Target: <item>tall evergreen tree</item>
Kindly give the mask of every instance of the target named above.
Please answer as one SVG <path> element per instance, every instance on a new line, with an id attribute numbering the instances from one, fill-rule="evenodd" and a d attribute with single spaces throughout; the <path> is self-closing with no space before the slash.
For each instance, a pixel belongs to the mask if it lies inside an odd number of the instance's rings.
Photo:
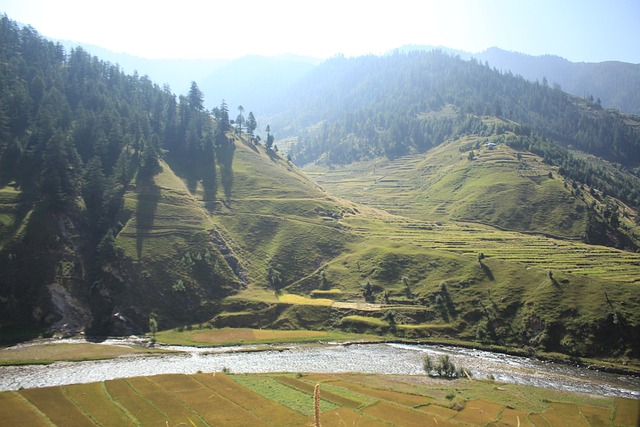
<path id="1" fill-rule="evenodd" d="M 238 108 L 238 112 L 239 112 L 238 116 L 237 116 L 235 124 L 236 124 L 236 132 L 239 134 L 243 133 L 242 132 L 242 128 L 245 122 L 244 114 L 244 109 L 242 105 L 241 104 Z"/>
<path id="2" fill-rule="evenodd" d="M 253 113 L 249 112 L 246 122 L 246 126 L 247 132 L 252 139 L 253 139 L 255 130 L 256 130 L 257 126 L 257 122 Z"/>
<path id="3" fill-rule="evenodd" d="M 62 209 L 69 205 L 79 193 L 81 181 L 79 174 L 80 160 L 74 148 L 69 142 L 68 134 L 61 131 L 55 131 L 51 138 L 47 142 L 42 157 L 42 167 L 40 175 L 39 187 L 41 195 L 45 202 L 55 209 Z"/>
<path id="4" fill-rule="evenodd" d="M 204 106 L 203 104 L 204 100 L 204 96 L 202 92 L 194 80 L 191 84 L 190 89 L 188 95 L 188 99 L 189 105 L 193 110 L 200 111 L 204 111 Z"/>

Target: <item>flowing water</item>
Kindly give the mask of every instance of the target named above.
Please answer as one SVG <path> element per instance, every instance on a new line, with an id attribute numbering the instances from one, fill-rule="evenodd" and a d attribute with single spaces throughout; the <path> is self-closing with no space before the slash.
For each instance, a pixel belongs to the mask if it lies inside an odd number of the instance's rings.
<path id="1" fill-rule="evenodd" d="M 250 346 L 217 348 L 167 347 L 181 352 L 150 356 L 130 356 L 100 361 L 72 362 L 57 362 L 50 365 L 36 365 L 0 367 L 0 391 L 102 381 L 111 379 L 174 373 L 192 374 L 198 372 L 213 372 L 225 370 L 235 373 L 302 372 L 332 373 L 349 372 L 425 375 L 421 365 L 426 354 L 436 359 L 442 354 L 448 354 L 457 366 L 466 367 L 475 377 L 484 378 L 491 374 L 497 381 L 588 393 L 601 396 L 613 396 L 640 398 L 640 377 L 601 372 L 575 366 L 546 362 L 528 358 L 456 347 L 398 344 L 368 344 L 308 346 L 302 345 L 275 346 L 268 350 L 258 351 Z M 107 341 L 106 344 L 122 343 L 122 341 Z"/>

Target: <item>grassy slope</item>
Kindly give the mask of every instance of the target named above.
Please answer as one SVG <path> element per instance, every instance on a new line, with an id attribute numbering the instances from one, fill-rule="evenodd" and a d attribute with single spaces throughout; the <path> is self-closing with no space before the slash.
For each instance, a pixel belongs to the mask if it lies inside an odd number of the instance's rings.
<path id="1" fill-rule="evenodd" d="M 320 420 L 323 425 L 413 426 L 418 425 L 538 425 L 634 425 L 638 415 L 637 402 L 629 399 L 599 398 L 558 391 L 484 381 L 455 380 L 447 381 L 421 377 L 354 374 L 291 374 L 229 375 L 219 374 L 163 375 L 0 393 L 0 418 L 7 426 L 27 423 L 31 425 L 130 425 L 271 425 L 304 426 L 313 424 L 313 391 L 316 384 L 320 385 Z"/>
<path id="2" fill-rule="evenodd" d="M 116 245 L 122 252 L 126 261 L 120 265 L 121 271 L 115 274 L 127 274 L 127 289 L 119 301 L 123 306 L 135 300 L 143 310 L 157 312 L 161 315 L 160 324 L 174 324 L 178 322 L 195 321 L 209 311 L 218 299 L 236 291 L 240 286 L 240 282 L 221 254 L 212 236 L 213 224 L 197 199 L 191 195 L 184 184 L 166 165 L 162 163 L 162 171 L 149 182 L 132 185 L 124 195 L 123 217 L 124 227 L 117 236 Z"/>
<path id="3" fill-rule="evenodd" d="M 528 153 L 521 153 L 519 160 L 516 151 L 501 143 L 493 150 L 482 145 L 486 139 L 470 136 L 446 143 L 431 150 L 425 155 L 412 155 L 393 160 L 379 160 L 328 170 L 310 166 L 307 171 L 316 181 L 330 192 L 352 200 L 382 208 L 396 214 L 418 219 L 441 220 L 470 220 L 484 222 L 519 231 L 532 231 L 576 239 L 582 236 L 586 228 L 586 210 L 583 201 L 573 196 L 570 190 L 564 188 L 562 179 L 556 176 L 556 170 L 542 163 L 541 159 Z M 474 151 L 475 160 L 467 160 L 470 147 Z M 553 178 L 547 177 L 550 171 Z M 475 148 L 479 142 L 480 149 Z"/>
<path id="4" fill-rule="evenodd" d="M 522 347 L 523 343 L 540 349 L 578 354 L 607 354 L 606 343 L 598 344 L 597 332 L 617 339 L 626 328 L 612 325 L 615 315 L 633 329 L 639 324 L 637 278 L 640 274 L 640 255 L 566 240 L 500 230 L 484 225 L 449 222 L 443 224 L 398 216 L 331 197 L 308 180 L 281 157 L 238 140 L 233 164 L 234 180 L 229 199 L 218 203 L 211 216 L 214 225 L 237 255 L 249 278 L 248 287 L 222 303 L 223 312 L 211 322 L 216 326 L 301 329 L 340 327 L 347 330 L 394 334 L 409 337 L 445 337 Z M 519 160 L 506 146 L 480 152 L 478 159 L 470 162 L 457 146 L 474 142 L 465 139 L 428 155 L 440 159 L 439 167 L 430 172 L 427 163 L 396 168 L 396 174 L 422 171 L 425 183 L 434 181 L 430 188 L 437 188 L 441 198 L 455 187 L 468 198 L 479 203 L 483 196 L 496 203 L 496 216 L 508 213 L 497 201 L 511 194 L 506 189 L 500 192 L 465 188 L 480 183 L 501 189 L 509 181 L 518 181 L 523 195 L 531 185 L 539 189 L 536 194 L 550 193 L 564 201 L 550 216 L 579 215 L 565 227 L 559 228 L 557 219 L 544 231 L 576 237 L 584 224 L 576 206 L 583 202 L 572 197 L 559 179 L 548 177 L 548 170 L 532 157 L 524 158 L 528 172 L 519 172 L 512 165 Z M 365 189 L 371 198 L 389 196 L 410 215 L 429 205 L 437 216 L 437 205 L 416 187 L 413 192 L 399 190 Z M 284 291 L 308 298 L 277 297 L 266 281 L 270 266 L 282 272 Z M 438 183 L 436 177 L 446 169 L 459 172 L 470 165 L 474 175 L 461 180 L 452 179 L 455 173 L 448 174 Z M 439 218 L 455 214 L 465 217 L 465 204 L 448 204 Z M 372 304 L 365 304 L 361 288 L 368 280 L 373 287 Z M 326 288 L 335 290 L 330 296 L 321 294 L 321 270 L 325 270 Z M 475 256 L 482 251 L 488 258 L 480 267 Z M 531 215 L 532 225 L 542 220 Z M 618 345 L 618 357 L 626 347 Z M 554 272 L 553 280 L 548 277 L 548 269 Z"/>
<path id="5" fill-rule="evenodd" d="M 12 186 L 7 186 L 0 189 L 0 250 L 10 240 L 20 233 L 21 224 L 23 228 L 30 213 L 30 204 L 25 204 L 21 203 L 21 192 Z"/>
<path id="6" fill-rule="evenodd" d="M 291 283 L 298 278 L 314 272 L 323 262 L 336 256 L 344 250 L 344 245 L 356 237 L 346 226 L 332 217 L 352 215 L 354 205 L 332 197 L 314 185 L 296 168 L 276 153 L 267 153 L 264 147 L 237 140 L 233 163 L 233 183 L 230 197 L 223 202 L 218 202 L 211 216 L 216 228 L 242 261 L 251 280 L 250 290 L 257 286 L 266 286 L 269 268 L 280 271 L 284 284 Z"/>
<path id="7" fill-rule="evenodd" d="M 57 344 L 36 344 L 24 347 L 4 348 L 0 354 L 0 365 L 43 364 L 49 364 L 58 361 L 77 361 L 109 359 L 129 355 L 146 355 L 166 353 L 171 351 L 161 349 L 137 347 L 124 345 L 110 345 L 91 343 L 61 343 Z"/>

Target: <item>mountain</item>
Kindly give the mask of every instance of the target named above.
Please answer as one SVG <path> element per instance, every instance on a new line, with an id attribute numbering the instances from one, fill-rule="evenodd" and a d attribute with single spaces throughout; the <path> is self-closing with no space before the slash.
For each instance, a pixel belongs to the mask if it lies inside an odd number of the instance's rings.
<path id="1" fill-rule="evenodd" d="M 130 75 L 79 48 L 69 51 L 4 17 L 0 22 L 0 88 L 0 339 L 5 342 L 41 334 L 126 334 L 147 332 L 153 319 L 160 328 L 249 327 L 367 332 L 389 337 L 490 346 L 523 353 L 557 352 L 576 357 L 612 358 L 635 365 L 640 357 L 640 314 L 636 284 L 640 271 L 640 254 L 615 248 L 637 244 L 637 208 L 612 195 L 615 190 L 633 202 L 635 185 L 623 167 L 557 145 L 550 138 L 556 134 L 580 142 L 571 131 L 549 123 L 545 111 L 584 114 L 582 124 L 593 125 L 601 135 L 620 132 L 609 156 L 625 155 L 634 143 L 634 117 L 606 111 L 550 88 L 541 87 L 450 56 L 395 55 L 354 59 L 336 58 L 315 68 L 296 84 L 298 110 L 281 110 L 280 120 L 307 133 L 297 144 L 298 152 L 317 162 L 312 176 L 327 183 L 323 189 L 273 146 L 264 143 L 230 120 L 227 103 L 206 110 L 202 90 L 193 82 L 186 95 L 178 97 L 145 77 Z M 547 103 L 546 109 L 531 108 L 530 126 L 513 120 L 526 117 L 526 108 L 507 96 L 506 89 L 531 105 Z M 594 186 L 570 178 L 586 171 Z M 471 82 L 486 84 L 492 96 L 479 92 Z M 497 112 L 509 109 L 514 119 L 484 113 Z M 340 184 L 331 184 L 337 170 L 346 175 Z M 413 125 L 407 140 L 401 117 Z M 444 82 L 429 81 L 434 74 L 448 77 Z M 326 191 L 331 185 L 343 198 Z M 356 160 L 353 169 L 339 170 Z"/>
<path id="2" fill-rule="evenodd" d="M 97 333 L 125 333 L 146 324 L 150 312 L 157 311 L 171 322 L 181 322 L 202 316 L 204 311 L 210 311 L 212 302 L 239 289 L 241 281 L 221 252 L 204 211 L 166 162 L 181 170 L 186 183 L 201 179 L 209 193 L 216 191 L 215 166 L 226 162 L 215 158 L 213 123 L 203 109 L 196 86 L 190 99 L 177 103 L 174 95 L 143 77 L 126 75 L 116 66 L 102 61 L 78 47 L 66 55 L 61 45 L 45 40 L 29 27 L 21 28 L 4 16 L 0 24 L 3 30 L 0 122 L 3 128 L 0 149 L 2 199 L 0 237 L 2 276 L 0 282 L 3 323 L 45 325 L 68 331 L 88 330 Z M 229 143 L 217 135 L 222 155 Z M 198 162 L 183 159 L 188 154 L 198 158 Z M 167 248 L 171 248 L 171 260 L 166 260 Z"/>
<path id="3" fill-rule="evenodd" d="M 203 94 L 195 83 L 179 100 L 165 87 L 161 88 L 146 76 L 127 75 L 117 66 L 101 60 L 78 47 L 66 54 L 60 44 L 47 41 L 29 27 L 22 28 L 5 17 L 0 22 L 5 39 L 0 52 L 2 56 L 0 127 L 0 266 L 4 274 L 0 279 L 1 329 L 4 333 L 25 327 L 48 328 L 65 333 L 124 334 L 146 330 L 149 317 L 154 316 L 163 327 L 206 321 L 217 313 L 220 300 L 245 288 L 277 287 L 317 270 L 318 264 L 338 254 L 349 240 L 348 233 L 325 219 L 341 214 L 352 205 L 332 199 L 275 151 L 265 149 L 231 129 L 226 103 L 216 107 L 215 118 L 205 111 Z M 248 247 L 235 242 L 250 242 Z M 335 229 L 337 234 L 323 232 Z"/>
<path id="4" fill-rule="evenodd" d="M 630 114 L 640 114 L 640 99 L 634 89 L 640 82 L 640 64 L 634 64 L 617 61 L 607 61 L 596 63 L 572 62 L 558 56 L 550 55 L 534 56 L 493 47 L 481 52 L 472 53 L 439 46 L 421 45 L 406 45 L 389 53 L 397 52 L 404 53 L 438 50 L 465 60 L 474 59 L 504 73 L 510 73 L 521 76 L 532 82 L 541 82 L 546 81 L 552 86 L 557 85 L 561 87 L 563 91 L 584 98 L 593 98 L 600 101 L 601 106 L 605 108 L 614 108 Z"/>
<path id="5" fill-rule="evenodd" d="M 601 105 L 606 108 L 614 108 L 632 114 L 640 114 L 640 96 L 637 91 L 629 89 L 640 86 L 640 64 L 633 64 L 616 61 L 609 61 L 597 63 L 574 63 L 560 57 L 548 55 L 540 56 L 532 56 L 514 52 L 505 51 L 495 47 L 472 56 L 483 62 L 487 61 L 490 66 L 520 75 L 531 81 L 541 81 L 545 79 L 552 83 L 560 85 L 565 92 L 586 98 L 592 97 L 601 101 Z"/>
<path id="6" fill-rule="evenodd" d="M 542 136 L 630 167 L 637 167 L 639 158 L 634 147 L 639 144 L 640 124 L 637 117 L 611 110 L 605 110 L 595 103 L 572 96 L 543 84 L 527 82 L 524 78 L 498 72 L 473 60 L 465 61 L 437 51 L 379 57 L 335 58 L 324 63 L 303 79 L 290 93 L 286 109 L 281 112 L 282 121 L 296 124 L 291 133 L 304 130 L 313 141 L 306 144 L 305 153 L 294 153 L 300 162 L 315 160 L 327 149 L 314 146 L 329 142 L 333 145 L 329 161 L 347 163 L 360 157 L 381 154 L 393 157 L 415 150 L 422 151 L 443 141 L 446 137 L 462 132 L 479 132 L 478 116 L 494 115 L 517 122 Z M 455 107 L 450 115 L 434 114 L 448 105 Z M 321 136 L 315 131 L 319 123 L 323 126 Z"/>
<path id="7" fill-rule="evenodd" d="M 615 196 L 635 207 L 639 207 L 640 183 L 634 172 L 640 163 L 637 148 L 640 144 L 640 118 L 613 110 L 605 110 L 596 104 L 541 84 L 528 82 L 524 78 L 498 72 L 471 60 L 467 61 L 435 51 L 393 55 L 384 57 L 336 58 L 324 63 L 302 80 L 291 93 L 287 107 L 272 124 L 285 129 L 299 141 L 290 150 L 291 156 L 300 166 L 313 161 L 331 164 L 346 164 L 383 155 L 391 159 L 411 153 L 423 153 L 449 139 L 471 134 L 485 137 L 509 130 L 521 138 L 539 137 L 543 141 L 534 148 L 548 163 L 562 168 L 562 173 L 573 179 Z M 598 156 L 601 160 L 586 160 L 580 152 Z M 604 174 L 601 170 L 608 169 L 613 162 L 616 173 Z M 496 115 L 502 121 L 493 122 L 482 119 Z"/>

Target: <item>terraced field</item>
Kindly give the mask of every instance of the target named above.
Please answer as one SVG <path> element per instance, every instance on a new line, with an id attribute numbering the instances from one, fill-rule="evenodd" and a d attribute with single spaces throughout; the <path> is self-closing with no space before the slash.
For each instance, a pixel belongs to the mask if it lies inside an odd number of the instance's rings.
<path id="1" fill-rule="evenodd" d="M 452 222 L 446 223 L 432 222 L 390 217 L 373 226 L 367 220 L 358 225 L 358 219 L 352 219 L 348 222 L 363 236 L 405 242 L 415 246 L 472 256 L 482 252 L 485 256 L 507 261 L 520 263 L 530 267 L 582 275 L 604 280 L 631 283 L 640 282 L 640 254 L 602 246 L 588 245 L 575 241 L 558 239 L 539 235 L 504 231 L 493 227 L 475 223 Z"/>
<path id="2" fill-rule="evenodd" d="M 190 195 L 186 187 L 176 175 L 164 164 L 162 172 L 155 177 L 152 183 L 140 184 L 131 188 L 125 193 L 124 202 L 125 211 L 129 216 L 124 227 L 117 236 L 118 245 L 129 255 L 134 259 L 151 258 L 162 258 L 167 252 L 167 247 L 178 248 L 186 246 L 184 241 L 195 235 L 211 228 L 208 218 L 194 197 Z"/>
<path id="3" fill-rule="evenodd" d="M 307 174 L 331 193 L 391 213 L 387 218 L 383 215 L 349 218 L 345 221 L 361 236 L 407 243 L 419 247 L 475 256 L 481 251 L 485 256 L 543 269 L 588 276 L 600 280 L 633 283 L 640 280 L 640 258 L 638 254 L 602 246 L 586 245 L 580 242 L 587 226 L 586 205 L 598 206 L 602 201 L 585 190 L 578 194 L 557 173 L 557 169 L 546 165 L 541 158 L 527 152 L 519 152 L 502 143 L 491 150 L 483 145 L 486 139 L 470 136 L 443 144 L 424 154 L 409 155 L 393 160 L 381 159 L 330 168 L 315 166 L 305 167 Z M 629 230 L 636 230 L 632 210 L 620 205 L 619 209 L 631 213 L 620 219 Z M 474 160 L 469 160 L 467 154 L 472 149 L 475 153 Z"/>
<path id="4" fill-rule="evenodd" d="M 218 374 L 163 375 L 0 393 L 0 425 L 61 426 L 120 426 L 124 425 L 201 426 L 313 426 L 313 391 L 316 384 L 320 384 L 320 416 L 323 426 L 462 426 L 487 425 L 492 426 L 535 425 L 558 426 L 634 426 L 640 416 L 637 401 L 617 398 L 595 398 L 546 390 L 542 392 L 528 387 L 467 380 L 445 381 L 423 377 L 350 374 L 312 374 L 228 375 Z"/>
<path id="5" fill-rule="evenodd" d="M 578 240 L 586 233 L 588 206 L 596 206 L 599 210 L 605 205 L 603 195 L 586 187 L 578 192 L 573 183 L 558 174 L 558 169 L 545 164 L 543 159 L 531 153 L 514 149 L 501 143 L 494 148 L 485 147 L 487 138 L 469 136 L 440 145 L 425 154 L 413 154 L 391 160 L 378 159 L 341 166 L 326 167 L 313 165 L 305 167 L 306 173 L 330 193 L 360 203 L 385 210 L 393 214 L 421 220 L 442 221 L 473 221 L 486 223 L 514 231 L 545 233 L 563 238 Z M 633 211 L 618 201 L 608 200 L 607 203 L 617 203 L 620 210 L 626 212 L 621 221 L 627 229 L 640 232 L 633 220 Z M 467 159 L 470 152 L 475 153 L 473 160 Z"/>

